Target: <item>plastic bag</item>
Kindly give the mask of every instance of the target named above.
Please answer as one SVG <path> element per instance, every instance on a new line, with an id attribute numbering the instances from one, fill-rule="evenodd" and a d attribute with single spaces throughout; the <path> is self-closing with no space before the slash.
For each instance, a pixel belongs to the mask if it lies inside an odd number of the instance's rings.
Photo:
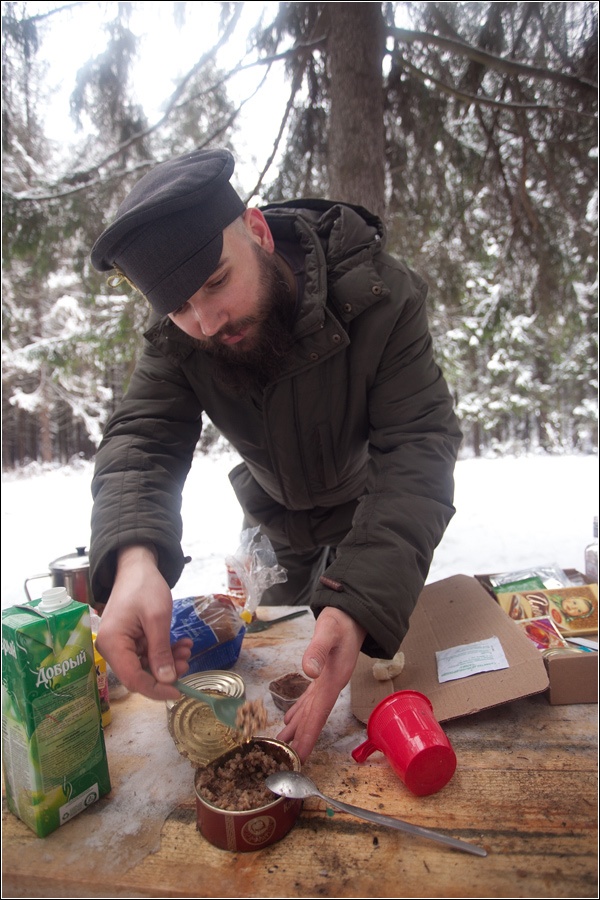
<path id="1" fill-rule="evenodd" d="M 570 585 L 569 579 L 565 572 L 556 564 L 541 566 L 536 566 L 529 569 L 523 569 L 511 572 L 498 573 L 490 576 L 490 582 L 495 593 L 514 591 L 538 589 L 553 589 Z"/>
<path id="2" fill-rule="evenodd" d="M 274 584 L 286 582 L 287 578 L 287 571 L 277 563 L 275 552 L 269 539 L 266 535 L 260 534 L 260 526 L 243 531 L 241 538 L 241 542 L 236 554 L 226 559 L 226 564 L 237 576 L 242 586 L 245 596 L 245 601 L 240 616 L 247 624 L 251 621 L 265 591 Z"/>
<path id="3" fill-rule="evenodd" d="M 228 669 L 237 661 L 245 632 L 244 624 L 235 605 L 229 597 L 220 593 L 174 600 L 171 627 L 171 643 L 175 642 L 181 638 L 188 637 L 192 639 L 193 643 L 189 666 L 189 674 L 210 669 Z"/>
<path id="4" fill-rule="evenodd" d="M 238 659 L 245 631 L 245 624 L 250 622 L 265 590 L 272 585 L 287 580 L 287 572 L 277 562 L 274 550 L 268 538 L 259 534 L 259 527 L 243 531 L 240 545 L 235 555 L 226 559 L 226 563 L 237 575 L 241 583 L 245 597 L 244 605 L 241 610 L 231 597 L 220 593 L 174 600 L 171 624 L 171 642 L 175 643 L 179 638 L 188 637 L 193 641 L 192 651 L 189 663 L 189 673 L 209 670 L 230 668 Z"/>

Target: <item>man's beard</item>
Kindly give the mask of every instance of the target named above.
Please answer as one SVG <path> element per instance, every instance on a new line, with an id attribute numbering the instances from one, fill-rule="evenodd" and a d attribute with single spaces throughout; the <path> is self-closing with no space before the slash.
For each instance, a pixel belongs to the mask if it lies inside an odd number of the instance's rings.
<path id="1" fill-rule="evenodd" d="M 266 385 L 280 374 L 284 366 L 286 357 L 293 343 L 292 332 L 295 316 L 295 308 L 290 287 L 275 256 L 268 253 L 258 246 L 253 245 L 259 262 L 261 292 L 257 311 L 254 317 L 234 323 L 231 329 L 237 331 L 249 325 L 255 327 L 255 332 L 250 336 L 251 342 L 247 349 L 223 343 L 218 334 L 199 343 L 202 348 L 214 360 L 213 372 L 215 379 L 231 392 L 242 397 L 258 392 L 262 393 Z"/>

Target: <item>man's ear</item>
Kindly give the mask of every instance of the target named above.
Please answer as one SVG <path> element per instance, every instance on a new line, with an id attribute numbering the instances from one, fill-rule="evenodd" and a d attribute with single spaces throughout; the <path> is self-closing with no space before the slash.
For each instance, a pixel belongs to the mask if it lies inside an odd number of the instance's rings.
<path id="1" fill-rule="evenodd" d="M 248 208 L 242 215 L 243 220 L 250 237 L 264 249 L 269 253 L 273 253 L 275 248 L 272 234 L 268 224 L 262 212 L 257 208 Z"/>

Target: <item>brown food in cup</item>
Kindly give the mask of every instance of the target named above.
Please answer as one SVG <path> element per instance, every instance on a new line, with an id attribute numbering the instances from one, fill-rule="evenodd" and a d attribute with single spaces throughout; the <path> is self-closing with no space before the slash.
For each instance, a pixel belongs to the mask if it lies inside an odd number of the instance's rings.
<path id="1" fill-rule="evenodd" d="M 269 690 L 276 706 L 283 711 L 287 711 L 299 698 L 306 690 L 311 683 L 309 679 L 305 678 L 302 674 L 296 672 L 287 674 L 269 684 Z"/>

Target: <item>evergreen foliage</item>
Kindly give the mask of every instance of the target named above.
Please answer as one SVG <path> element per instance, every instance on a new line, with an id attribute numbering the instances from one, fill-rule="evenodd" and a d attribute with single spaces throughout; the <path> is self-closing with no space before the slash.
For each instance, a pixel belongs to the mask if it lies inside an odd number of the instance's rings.
<path id="1" fill-rule="evenodd" d="M 430 282 L 430 315 L 438 355 L 457 402 L 468 451 L 475 453 L 544 449 L 551 452 L 593 451 L 596 447 L 597 389 L 597 6 L 591 2 L 287 3 L 271 4 L 247 38 L 247 56 L 236 66 L 283 70 L 288 85 L 274 146 L 265 148 L 252 195 L 264 200 L 328 195 L 383 211 L 388 230 L 388 248 L 418 270 Z M 72 87 L 71 112 L 82 133 L 75 148 L 54 147 L 43 134 L 44 68 L 40 51 L 45 31 L 67 14 L 76 18 L 80 4 L 33 4 L 10 2 L 2 4 L 3 33 L 4 269 L 3 464 L 13 466 L 31 459 L 67 459 L 75 453 L 93 454 L 106 418 L 120 397 L 139 350 L 147 309 L 140 297 L 114 293 L 88 264 L 89 248 L 135 180 L 155 162 L 197 146 L 229 146 L 235 153 L 240 108 L 228 95 L 228 73 L 216 67 L 216 53 L 241 26 L 243 10 L 260 4 L 222 3 L 221 36 L 175 84 L 158 121 L 151 124 L 135 93 L 131 66 L 143 50 L 131 21 L 136 3 L 108 3 L 104 48 L 80 69 Z M 184 29 L 187 3 L 172 6 Z M 362 75 L 351 83 L 348 58 Z"/>

